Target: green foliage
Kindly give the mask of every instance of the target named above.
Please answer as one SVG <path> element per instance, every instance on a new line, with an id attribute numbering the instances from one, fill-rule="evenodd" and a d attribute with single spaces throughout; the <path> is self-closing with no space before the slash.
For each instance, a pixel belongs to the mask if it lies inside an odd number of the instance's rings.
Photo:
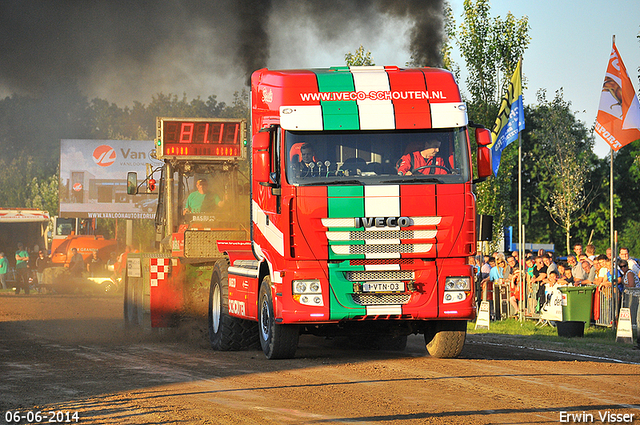
<path id="1" fill-rule="evenodd" d="M 244 89 L 240 92 L 235 92 L 233 101 L 230 106 L 223 102 L 218 102 L 215 95 L 209 96 L 205 102 L 199 96 L 189 101 L 184 93 L 181 99 L 176 95 L 159 93 L 153 96 L 148 106 L 135 101 L 132 108 L 121 108 L 102 99 L 92 99 L 89 109 L 92 122 L 92 138 L 101 139 L 123 139 L 146 140 L 155 138 L 155 125 L 156 117 L 184 117 L 207 118 L 242 118 L 249 119 L 248 91 Z"/>
<path id="2" fill-rule="evenodd" d="M 510 78 L 514 71 L 518 61 L 523 55 L 530 41 L 528 17 L 517 19 L 509 12 L 504 20 L 498 17 L 491 20 L 489 15 L 490 7 L 488 0 L 464 0 L 463 22 L 460 27 L 460 35 L 456 38 L 462 55 L 465 60 L 469 74 L 467 81 L 467 86 L 473 103 L 483 103 L 491 106 L 499 103 Z M 494 118 L 488 121 L 493 123 Z"/>
<path id="3" fill-rule="evenodd" d="M 346 65 L 351 66 L 374 66 L 375 64 L 373 60 L 372 55 L 370 51 L 365 51 L 363 45 L 360 45 L 356 50 L 354 54 L 350 52 L 345 54 L 345 61 Z"/>
<path id="4" fill-rule="evenodd" d="M 458 37 L 450 29 L 447 34 L 456 40 L 466 64 L 469 75 L 466 81 L 466 86 L 470 97 L 467 101 L 470 120 L 492 129 L 499 108 L 499 104 L 519 59 L 527 48 L 530 38 L 528 34 L 529 28 L 527 16 L 517 20 L 510 12 L 504 20 L 497 17 L 492 20 L 489 15 L 490 7 L 488 0 L 465 0 L 464 5 L 463 19 Z M 501 249 L 502 228 L 514 217 L 515 211 L 510 200 L 517 197 L 517 188 L 514 195 L 512 184 L 514 180 L 513 169 L 517 169 L 517 145 L 514 143 L 503 151 L 500 169 L 497 177 L 492 177 L 477 186 L 479 213 L 493 216 L 493 230 L 494 240 L 489 249 Z"/>
<path id="5" fill-rule="evenodd" d="M 0 197 L 2 201 L 1 208 L 33 208 L 45 210 L 52 214 L 56 214 L 58 209 L 58 173 L 48 176 L 46 170 L 41 170 L 33 157 L 23 153 L 11 159 L 0 158 Z"/>
<path id="6" fill-rule="evenodd" d="M 455 38 L 455 20 L 452 9 L 449 3 L 445 1 L 444 6 L 444 34 L 445 36 L 441 50 L 442 58 L 443 68 L 452 71 L 457 79 L 459 76 L 459 68 L 453 61 L 451 55 L 453 48 L 452 42 Z"/>
<path id="7" fill-rule="evenodd" d="M 587 201 L 587 182 L 590 170 L 583 165 L 591 161 L 593 141 L 584 125 L 576 120 L 570 109 L 570 102 L 566 102 L 563 98 L 562 90 L 559 90 L 553 100 L 547 101 L 545 91 L 538 91 L 538 106 L 531 111 L 531 130 L 528 134 L 527 143 L 530 148 L 527 154 L 525 165 L 536 177 L 538 202 L 549 214 L 554 223 L 565 231 L 565 251 L 560 249 L 561 244 L 557 240 L 556 252 L 571 253 L 570 233 L 576 213 L 580 211 Z"/>
<path id="8" fill-rule="evenodd" d="M 577 243 L 588 244 L 590 237 L 601 253 L 608 244 L 609 214 L 606 163 L 598 159 L 592 151 L 594 141 L 592 133 L 584 124 L 576 119 L 571 109 L 570 102 L 564 101 L 561 89 L 551 101 L 547 101 L 545 91 L 540 91 L 538 95 L 539 105 L 525 107 L 525 130 L 522 135 L 523 147 L 523 173 L 522 177 L 523 209 L 523 222 L 526 227 L 526 238 L 529 243 L 554 243 L 557 253 L 565 253 L 567 246 Z M 556 216 L 554 221 L 551 211 L 559 211 L 557 203 L 569 201 L 562 207 L 564 222 Z M 518 205 L 514 199 L 514 209 Z"/>
<path id="9" fill-rule="evenodd" d="M 627 247 L 630 253 L 637 258 L 640 254 L 640 238 L 637 236 L 640 235 L 640 221 L 629 218 L 626 223 L 622 231 L 619 236 L 619 247 Z"/>

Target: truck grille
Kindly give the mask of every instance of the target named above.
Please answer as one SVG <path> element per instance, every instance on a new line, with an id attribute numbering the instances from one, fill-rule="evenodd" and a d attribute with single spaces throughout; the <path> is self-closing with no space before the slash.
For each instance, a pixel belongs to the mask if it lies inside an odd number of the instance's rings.
<path id="1" fill-rule="evenodd" d="M 431 250 L 433 246 L 432 244 L 365 244 L 363 245 L 332 245 L 331 248 L 333 252 L 339 255 L 368 254 L 408 253 L 425 253 Z"/>
<path id="2" fill-rule="evenodd" d="M 344 241 L 363 240 L 367 241 L 378 240 L 417 239 L 434 239 L 438 232 L 434 230 L 367 230 L 365 231 L 359 230 L 347 231 L 343 232 L 339 231 L 335 231 L 327 232 L 327 239 L 334 241 Z"/>
<path id="3" fill-rule="evenodd" d="M 217 240 L 246 240 L 246 232 L 240 231 L 214 231 L 198 230 L 196 231 L 186 231 L 184 242 L 184 254 L 185 258 L 223 258 L 223 254 L 217 250 Z"/>
<path id="4" fill-rule="evenodd" d="M 394 305 L 407 304 L 410 300 L 412 294 L 373 294 L 353 293 L 351 295 L 354 302 L 360 305 Z"/>
<path id="5" fill-rule="evenodd" d="M 414 271 L 408 270 L 393 270 L 389 271 L 358 271 L 346 272 L 345 275 L 346 279 L 350 281 L 375 281 L 398 280 L 413 280 L 415 275 Z"/>

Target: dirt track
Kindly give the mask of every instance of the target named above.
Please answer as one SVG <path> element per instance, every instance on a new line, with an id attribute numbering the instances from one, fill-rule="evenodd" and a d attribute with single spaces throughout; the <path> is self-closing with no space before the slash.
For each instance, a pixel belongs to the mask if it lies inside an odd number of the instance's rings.
<path id="1" fill-rule="evenodd" d="M 633 423 L 640 423 L 640 365 L 568 355 L 520 347 L 507 340 L 471 335 L 459 360 L 438 360 L 427 356 L 421 336 L 410 337 L 407 350 L 403 353 L 356 349 L 343 340 L 327 340 L 303 336 L 295 360 L 267 361 L 261 352 L 216 352 L 209 349 L 205 333 L 196 327 L 151 336 L 126 333 L 122 322 L 122 301 L 119 296 L 101 297 L 82 295 L 40 295 L 18 296 L 5 292 L 0 294 L 0 413 L 6 422 L 6 412 L 45 412 L 39 423 L 49 422 L 51 411 L 78 412 L 79 423 L 161 424 L 166 423 L 257 424 L 324 424 L 328 423 L 411 424 L 558 423 L 569 414 L 592 414 L 596 424 L 606 412 L 633 415 Z"/>

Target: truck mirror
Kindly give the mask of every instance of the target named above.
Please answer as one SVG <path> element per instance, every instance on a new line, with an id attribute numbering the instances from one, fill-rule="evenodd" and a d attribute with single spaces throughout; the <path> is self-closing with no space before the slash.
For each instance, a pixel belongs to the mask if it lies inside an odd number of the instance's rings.
<path id="1" fill-rule="evenodd" d="M 252 173 L 253 171 L 253 179 L 258 182 L 269 182 L 270 160 L 270 156 L 268 150 L 262 150 L 260 151 L 254 151 L 253 156 Z"/>
<path id="2" fill-rule="evenodd" d="M 491 144 L 492 142 L 491 136 L 491 132 L 488 129 L 484 128 L 476 128 L 475 131 L 475 135 L 477 144 L 481 146 L 487 146 Z"/>
<path id="3" fill-rule="evenodd" d="M 133 195 L 137 194 L 137 173 L 135 172 L 128 172 L 127 175 L 127 194 L 129 195 Z"/>
<path id="4" fill-rule="evenodd" d="M 479 145 L 477 151 L 477 161 L 478 177 L 477 181 L 483 181 L 492 174 L 492 162 L 491 151 L 488 147 Z"/>
<path id="5" fill-rule="evenodd" d="M 271 132 L 267 131 L 261 131 L 256 134 L 253 138 L 252 147 L 254 151 L 258 150 L 262 150 L 269 149 L 271 140 Z"/>

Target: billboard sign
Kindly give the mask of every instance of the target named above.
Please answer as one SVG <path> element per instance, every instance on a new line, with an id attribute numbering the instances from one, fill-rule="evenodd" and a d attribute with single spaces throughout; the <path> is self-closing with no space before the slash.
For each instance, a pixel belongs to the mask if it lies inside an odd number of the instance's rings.
<path id="1" fill-rule="evenodd" d="M 154 168 L 164 164 L 151 156 L 155 149 L 154 141 L 62 139 L 61 143 L 60 160 L 60 180 L 59 195 L 61 216 L 87 218 L 139 218 L 150 219 L 154 218 L 157 202 L 157 194 L 127 195 L 127 173 L 131 171 L 137 172 L 140 180 L 144 180 L 147 164 L 151 164 Z"/>

